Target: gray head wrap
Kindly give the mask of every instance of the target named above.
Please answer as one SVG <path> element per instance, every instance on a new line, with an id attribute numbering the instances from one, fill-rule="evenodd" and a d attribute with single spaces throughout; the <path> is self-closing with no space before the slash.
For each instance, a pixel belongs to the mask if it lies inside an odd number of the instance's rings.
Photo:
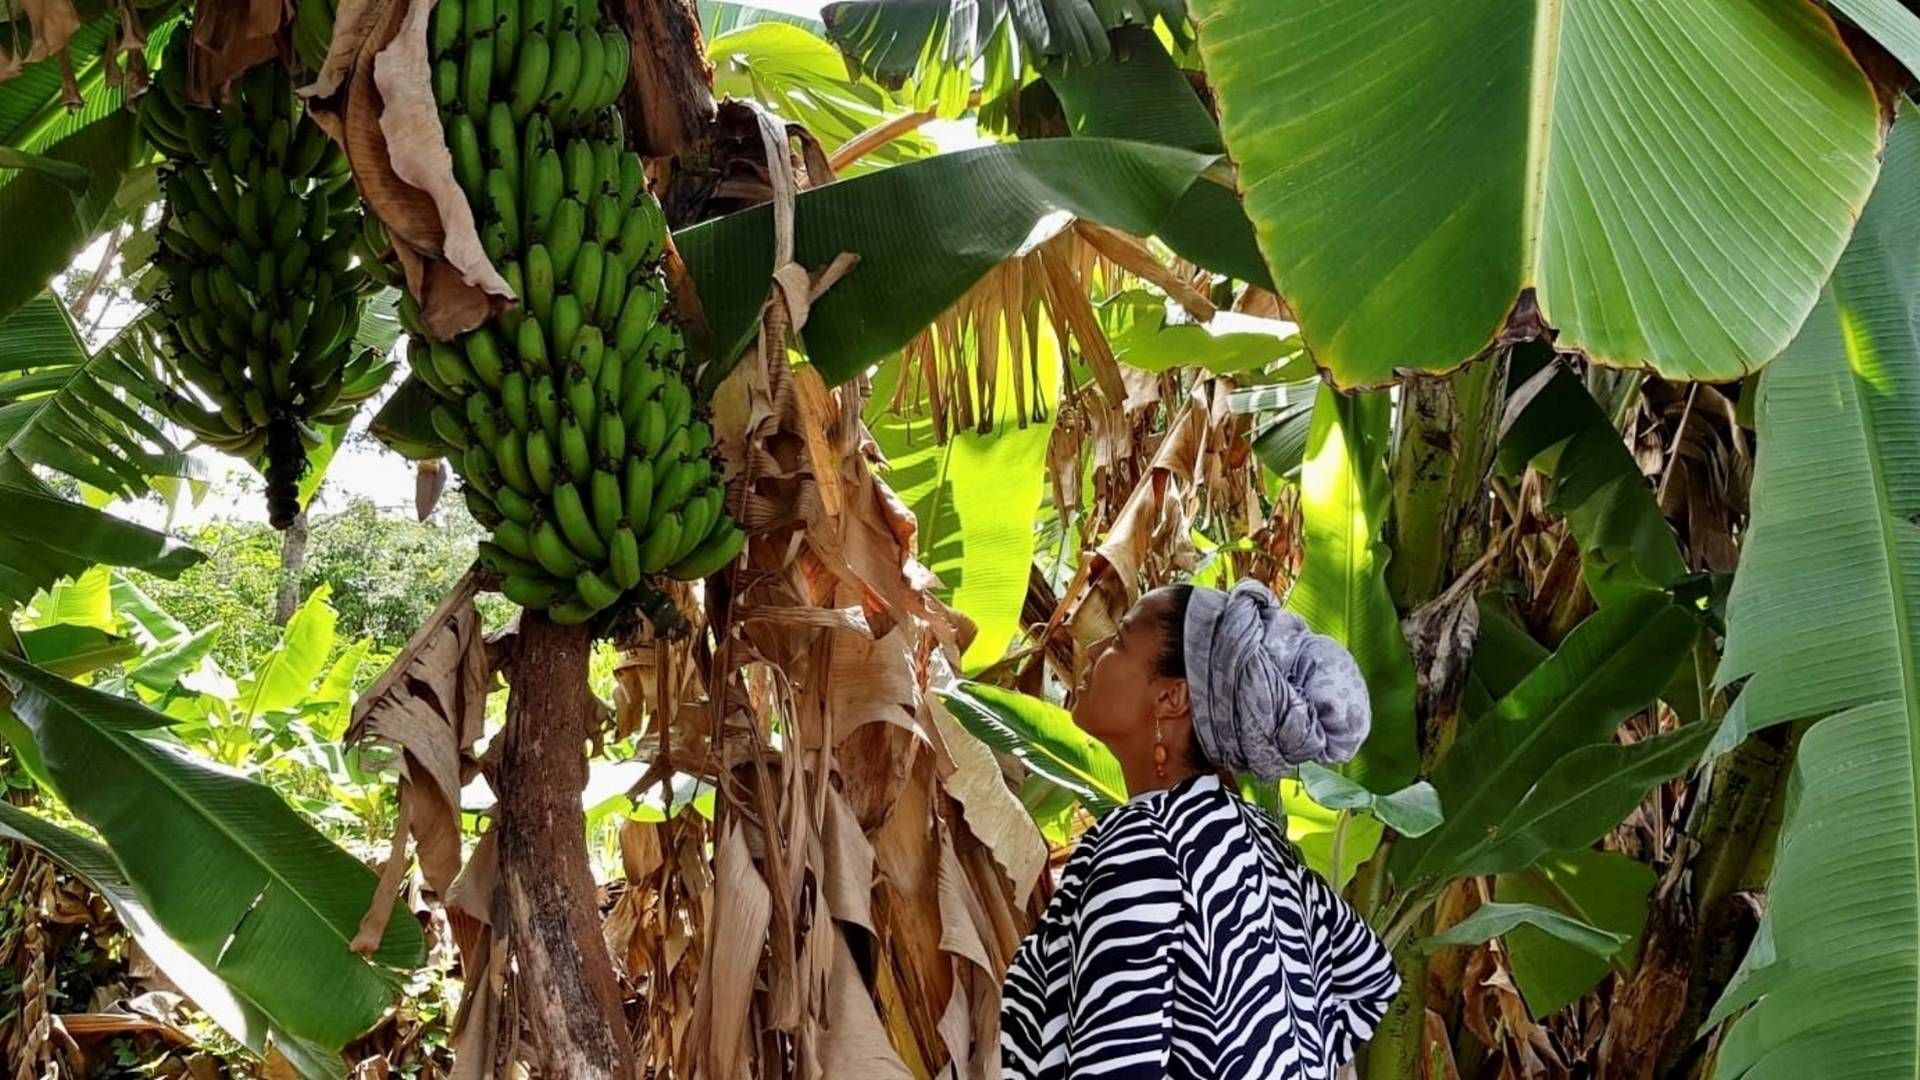
<path id="1" fill-rule="evenodd" d="M 1365 738 L 1370 724 L 1370 698 L 1355 659 L 1338 641 L 1313 633 L 1260 582 L 1242 579 L 1230 592 L 1196 587 L 1191 595 L 1183 629 L 1185 656 L 1194 731 L 1208 760 L 1271 781 L 1310 761 L 1329 765 L 1349 760 Z"/>

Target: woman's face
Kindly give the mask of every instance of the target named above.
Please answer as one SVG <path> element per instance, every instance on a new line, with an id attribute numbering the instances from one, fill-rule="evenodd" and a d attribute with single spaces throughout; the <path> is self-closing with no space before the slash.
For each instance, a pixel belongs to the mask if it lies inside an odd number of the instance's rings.
<path id="1" fill-rule="evenodd" d="M 1101 739 L 1144 731 L 1151 723 L 1155 710 L 1166 706 L 1168 684 L 1178 681 L 1156 675 L 1156 668 L 1165 646 L 1162 628 L 1169 594 L 1156 591 L 1146 595 L 1121 619 L 1117 633 L 1091 648 L 1088 670 L 1074 702 L 1072 714 L 1077 727 Z"/>

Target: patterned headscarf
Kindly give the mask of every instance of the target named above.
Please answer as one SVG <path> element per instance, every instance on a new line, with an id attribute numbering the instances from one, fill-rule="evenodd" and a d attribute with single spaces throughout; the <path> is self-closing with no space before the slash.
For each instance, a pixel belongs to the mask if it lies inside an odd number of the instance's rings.
<path id="1" fill-rule="evenodd" d="M 1191 595 L 1183 629 L 1186 665 L 1194 731 L 1208 760 L 1270 781 L 1288 774 L 1307 761 L 1333 765 L 1351 758 L 1365 738 L 1371 721 L 1368 691 L 1355 659 L 1339 642 L 1312 632 L 1262 583 L 1243 579 L 1229 592 L 1196 586 Z"/>

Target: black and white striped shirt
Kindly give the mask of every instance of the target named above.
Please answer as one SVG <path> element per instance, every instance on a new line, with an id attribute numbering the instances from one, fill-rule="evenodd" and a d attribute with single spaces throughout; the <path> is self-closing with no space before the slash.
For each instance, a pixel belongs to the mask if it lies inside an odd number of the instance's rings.
<path id="1" fill-rule="evenodd" d="M 1001 1041 L 1005 1080 L 1080 1080 L 1090 1078 L 1201 1080 L 1331 1080 L 1381 1020 L 1401 983 L 1380 940 L 1324 880 L 1304 866 L 1279 823 L 1207 774 L 1137 798 L 1105 815 L 1081 840 L 1041 921 L 1015 953 L 1005 982 Z"/>

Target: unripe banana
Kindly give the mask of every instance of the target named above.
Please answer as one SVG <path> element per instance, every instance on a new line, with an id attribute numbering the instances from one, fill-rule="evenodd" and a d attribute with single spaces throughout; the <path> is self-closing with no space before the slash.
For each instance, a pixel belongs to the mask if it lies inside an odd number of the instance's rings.
<path id="1" fill-rule="evenodd" d="M 494 67 L 493 57 L 495 24 L 492 0 L 467 0 L 468 34 L 462 71 L 462 99 L 468 116 L 476 122 L 484 118 L 490 98 Z"/>
<path id="2" fill-rule="evenodd" d="M 505 490 L 510 489 L 528 498 L 533 498 L 543 493 L 543 489 L 534 480 L 528 461 L 528 433 L 510 428 L 500 434 L 495 444 L 495 464 L 506 486 Z M 507 515 L 519 520 L 516 514 Z"/>
<path id="3" fill-rule="evenodd" d="M 546 33 L 553 28 L 552 15 L 552 0 L 524 0 L 521 18 L 523 35 L 534 32 Z"/>
<path id="4" fill-rule="evenodd" d="M 609 29 L 601 32 L 601 46 L 605 57 L 602 81 L 603 88 L 597 100 L 595 108 L 602 108 L 615 104 L 626 87 L 630 72 L 632 57 L 631 44 L 627 36 L 616 29 Z"/>
<path id="5" fill-rule="evenodd" d="M 606 57 L 599 35 L 593 27 L 582 27 L 578 36 L 580 55 L 579 69 L 574 82 L 564 101 L 556 103 L 556 108 L 570 126 L 579 126 L 596 107 L 596 101 L 603 89 L 603 77 Z"/>
<path id="6" fill-rule="evenodd" d="M 522 160 L 518 130 L 506 101 L 496 99 L 490 103 L 486 116 L 486 141 L 492 166 L 507 175 L 517 206 L 523 183 Z M 502 0 L 502 8 L 516 7 L 510 0 Z"/>
<path id="7" fill-rule="evenodd" d="M 555 484 L 558 472 L 553 437 L 547 429 L 535 428 L 524 435 L 525 453 L 529 476 L 536 490 L 543 495 L 550 494 Z"/>
<path id="8" fill-rule="evenodd" d="M 539 522 L 531 531 L 532 548 L 536 561 L 549 573 L 558 578 L 571 578 L 582 568 L 579 556 L 569 548 L 551 518 Z"/>
<path id="9" fill-rule="evenodd" d="M 626 460 L 622 494 L 624 518 L 638 528 L 644 528 L 651 515 L 653 483 L 653 470 L 651 462 L 639 456 L 629 456 Z"/>
<path id="10" fill-rule="evenodd" d="M 559 427 L 560 407 L 560 399 L 557 387 L 552 376 L 542 375 L 531 383 L 531 394 L 534 416 L 537 421 L 537 427 L 551 433 L 557 432 Z"/>
<path id="11" fill-rule="evenodd" d="M 512 118 L 517 122 L 524 122 L 542 102 L 550 71 L 551 53 L 550 39 L 544 30 L 529 24 L 519 44 L 519 54 L 515 68 L 509 102 Z"/>
<path id="12" fill-rule="evenodd" d="M 510 484 L 500 488 L 496 493 L 495 503 L 507 519 L 529 526 L 534 522 L 538 512 L 529 494 L 525 491 Z M 502 455 L 496 455 L 496 462 L 503 460 Z"/>
<path id="13" fill-rule="evenodd" d="M 546 614 L 550 621 L 561 626 L 581 625 L 592 619 L 600 610 L 586 603 L 575 594 L 555 601 L 547 610 Z"/>
<path id="14" fill-rule="evenodd" d="M 677 580 L 697 580 L 710 576 L 732 562 L 744 547 L 746 536 L 734 522 L 727 521 L 689 554 L 673 564 L 668 571 L 669 576 Z"/>
<path id="15" fill-rule="evenodd" d="M 591 570 L 585 570 L 576 576 L 575 583 L 581 602 L 597 611 L 605 609 L 618 601 L 621 592 L 597 573 Z"/>
<path id="16" fill-rule="evenodd" d="M 429 19 L 429 38 L 431 54 L 437 58 L 447 55 L 459 44 L 465 32 L 464 9 L 461 0 L 436 0 Z"/>
<path id="17" fill-rule="evenodd" d="M 573 585 L 553 580 L 545 576 L 544 569 L 535 564 L 536 575 L 516 575 L 505 577 L 502 582 L 501 591 L 509 600 L 531 610 L 546 610 L 562 599 L 571 595 Z"/>
<path id="18" fill-rule="evenodd" d="M 464 113 L 454 113 L 447 121 L 448 144 L 454 165 L 455 177 L 460 186 L 471 198 L 484 190 L 486 170 L 477 131 L 472 117 Z"/>
<path id="19" fill-rule="evenodd" d="M 576 29 L 564 25 L 548 34 L 551 47 L 551 59 L 546 83 L 540 95 L 540 107 L 552 118 L 557 131 L 565 120 L 565 106 L 579 79 L 582 57 L 581 42 Z"/>
<path id="20" fill-rule="evenodd" d="M 552 259 L 556 280 L 567 280 L 585 237 L 585 206 L 570 197 L 563 197 L 553 209 L 545 234 L 545 241 Z"/>
<path id="21" fill-rule="evenodd" d="M 595 530 L 576 485 L 562 482 L 556 485 L 552 493 L 554 519 L 559 525 L 561 534 L 571 548 L 588 561 L 596 563 L 605 561 L 607 551 L 604 542 Z"/>
<path id="22" fill-rule="evenodd" d="M 530 394 L 530 384 L 524 371 L 517 369 L 505 373 L 500 391 L 501 404 L 512 428 L 523 433 L 530 428 L 532 421 Z"/>
<path id="23" fill-rule="evenodd" d="M 641 546 L 640 555 L 640 565 L 643 573 L 657 573 L 668 566 L 672 553 L 678 547 L 681 531 L 679 514 L 667 511 L 648 527 L 647 535 Z"/>
<path id="24" fill-rule="evenodd" d="M 717 507 L 706 496 L 717 489 L 709 488 L 689 499 L 682 513 L 682 527 L 680 540 L 669 560 L 670 564 L 675 563 L 689 555 L 706 537 L 713 523 L 713 516 Z"/>
<path id="25" fill-rule="evenodd" d="M 605 255 L 600 245 L 590 241 L 582 244 L 570 274 L 569 291 L 581 301 L 585 318 L 591 321 L 597 318 L 602 274 L 605 269 Z"/>
<path id="26" fill-rule="evenodd" d="M 585 483 L 590 479 L 592 464 L 591 453 L 586 433 L 580 420 L 573 415 L 562 414 L 558 440 L 561 458 L 567 473 L 577 483 Z"/>
<path id="27" fill-rule="evenodd" d="M 550 324 L 550 347 L 552 356 L 556 359 L 569 356 L 576 337 L 585 321 L 584 313 L 577 297 L 567 293 L 562 293 L 555 298 Z"/>
<path id="28" fill-rule="evenodd" d="M 533 528 L 509 519 L 493 527 L 492 535 L 494 543 L 513 556 L 529 562 L 537 562 L 533 548 L 532 536 Z"/>
<path id="29" fill-rule="evenodd" d="M 588 490 L 594 524 L 601 538 L 611 544 L 617 527 L 624 518 L 625 509 L 620 480 L 611 470 L 619 458 L 606 458 L 594 471 Z"/>
<path id="30" fill-rule="evenodd" d="M 499 224 L 504 234 L 505 252 L 518 252 L 521 248 L 521 215 L 517 203 L 516 186 L 504 169 L 494 169 L 486 173 L 485 184 L 485 193 L 493 221 Z"/>
<path id="31" fill-rule="evenodd" d="M 471 517 L 484 527 L 492 528 L 506 519 L 493 502 L 471 485 L 462 489 L 462 496 Z"/>
<path id="32" fill-rule="evenodd" d="M 609 543 L 609 570 L 614 583 L 621 589 L 630 589 L 638 585 L 642 578 L 639 557 L 639 542 L 630 524 L 622 519 L 618 524 L 613 536 Z"/>
<path id="33" fill-rule="evenodd" d="M 492 56 L 493 64 L 493 82 L 498 85 L 509 85 L 509 80 L 514 73 L 521 33 L 521 6 L 518 0 L 498 0 L 493 38 Z"/>
<path id="34" fill-rule="evenodd" d="M 565 196 L 581 203 L 583 207 L 589 203 L 597 192 L 598 176 L 592 140 L 584 137 L 576 137 L 567 141 L 562 152 L 562 158 Z"/>
<path id="35" fill-rule="evenodd" d="M 541 243 L 536 241 L 527 249 L 525 263 L 528 309 L 535 319 L 543 324 L 551 318 L 556 282 L 554 268 L 547 248 Z"/>

